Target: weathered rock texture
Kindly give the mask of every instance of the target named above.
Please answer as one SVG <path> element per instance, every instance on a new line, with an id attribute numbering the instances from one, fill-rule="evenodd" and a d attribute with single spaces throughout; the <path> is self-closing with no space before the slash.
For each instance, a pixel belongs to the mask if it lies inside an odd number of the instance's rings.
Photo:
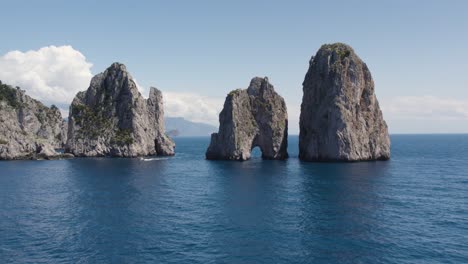
<path id="1" fill-rule="evenodd" d="M 106 71 L 95 76 L 91 81 L 90 87 L 84 92 L 79 92 L 74 99 L 70 107 L 68 123 L 68 137 L 66 151 L 78 156 L 107 156 L 130 157 L 154 155 L 174 155 L 174 142 L 164 134 L 163 107 L 162 93 L 155 88 L 150 88 L 149 99 L 144 99 L 139 92 L 135 83 L 123 64 L 113 63 Z"/>
<path id="2" fill-rule="evenodd" d="M 61 147 L 63 148 L 67 147 L 66 146 L 68 135 L 68 122 L 69 121 L 63 120 L 61 124 Z"/>
<path id="3" fill-rule="evenodd" d="M 385 160 L 390 158 L 390 141 L 387 127 L 374 92 L 374 83 L 369 70 L 364 62 L 358 57 L 350 46 L 339 43 L 328 45 L 323 45 L 317 53 L 310 61 L 309 69 L 303 83 L 303 99 L 301 107 L 300 123 L 299 154 L 300 159 L 308 161 L 348 161 Z"/>
<path id="4" fill-rule="evenodd" d="M 211 142 L 206 153 L 206 159 L 213 159 L 236 160 L 244 161 L 250 158 L 252 149 L 258 146 L 261 150 L 263 159 L 285 159 L 288 157 L 287 150 L 287 131 L 288 123 L 286 106 L 283 98 L 274 91 L 274 87 L 269 83 L 267 78 L 261 78 L 257 77 L 252 79 L 249 88 L 245 90 L 238 89 L 230 92 L 226 98 L 223 109 L 219 116 L 220 125 L 219 132 L 211 134 Z"/>
<path id="5" fill-rule="evenodd" d="M 56 106 L 46 107 L 40 102 L 26 95 L 25 91 L 11 86 L 0 83 L 0 159 L 6 160 L 15 159 L 40 159 L 59 158 L 61 155 L 55 151 L 55 148 L 61 148 L 61 130 L 62 118 L 59 110 Z"/>

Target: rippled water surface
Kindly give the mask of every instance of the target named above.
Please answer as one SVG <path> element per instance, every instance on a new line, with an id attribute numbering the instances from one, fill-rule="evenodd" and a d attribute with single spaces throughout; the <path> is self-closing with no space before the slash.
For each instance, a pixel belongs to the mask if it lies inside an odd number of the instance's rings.
<path id="1" fill-rule="evenodd" d="M 345 163 L 305 163 L 298 160 L 297 137 L 291 137 L 289 151 L 292 157 L 287 161 L 261 161 L 258 151 L 252 161 L 242 162 L 207 161 L 203 157 L 209 138 L 177 138 L 177 156 L 172 158 L 151 160 L 94 158 L 53 161 L 22 161 L 0 162 L 0 263 L 363 263 L 468 263 L 468 135 L 394 135 L 392 139 L 392 160 L 385 162 Z"/>

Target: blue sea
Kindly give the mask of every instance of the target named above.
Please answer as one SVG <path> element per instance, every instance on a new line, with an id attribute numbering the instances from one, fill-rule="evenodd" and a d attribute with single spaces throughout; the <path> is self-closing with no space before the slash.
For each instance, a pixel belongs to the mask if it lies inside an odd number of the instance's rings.
<path id="1" fill-rule="evenodd" d="M 259 150 L 255 150 L 253 159 L 245 162 L 207 161 L 203 157 L 210 138 L 176 138 L 177 156 L 149 160 L 109 158 L 83 158 L 53 161 L 18 161 L 0 162 L 0 263 L 468 263 L 468 135 L 392 135 L 392 159 L 388 161 L 353 163 L 306 163 L 298 160 L 298 136 L 291 136 L 289 150 L 291 158 L 286 161 L 261 160 Z"/>

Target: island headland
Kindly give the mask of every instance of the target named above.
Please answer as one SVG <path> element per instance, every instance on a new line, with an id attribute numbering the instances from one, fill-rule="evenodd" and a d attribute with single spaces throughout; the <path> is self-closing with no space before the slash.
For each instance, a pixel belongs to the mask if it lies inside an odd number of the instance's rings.
<path id="1" fill-rule="evenodd" d="M 27 95 L 25 91 L 20 89 L 20 87 L 14 87 L 0 82 L 0 160 L 30 159 L 53 159 L 67 157 L 71 156 L 59 153 L 54 150 L 57 148 L 61 148 L 64 143 L 62 136 L 62 126 L 63 120 L 59 109 L 55 106 L 48 107 Z"/>

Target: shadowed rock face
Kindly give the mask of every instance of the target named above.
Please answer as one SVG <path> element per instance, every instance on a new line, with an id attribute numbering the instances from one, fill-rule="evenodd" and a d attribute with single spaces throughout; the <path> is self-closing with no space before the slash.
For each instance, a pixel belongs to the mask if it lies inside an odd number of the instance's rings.
<path id="1" fill-rule="evenodd" d="M 390 142 L 387 125 L 383 118 L 374 90 L 374 83 L 369 70 L 364 62 L 358 57 L 350 46 L 339 43 L 328 45 L 323 45 L 317 53 L 310 61 L 309 69 L 303 83 L 303 98 L 301 108 L 300 122 L 299 155 L 300 159 L 307 161 L 348 161 L 385 160 L 390 158 Z"/>
<path id="2" fill-rule="evenodd" d="M 267 78 L 261 78 L 257 77 L 252 79 L 249 88 L 244 90 L 239 89 L 230 92 L 226 98 L 223 109 L 219 116 L 220 125 L 219 132 L 211 134 L 211 141 L 206 153 L 206 159 L 238 160 L 242 161 L 250 159 L 252 149 L 258 146 L 262 152 L 262 158 L 267 159 L 285 159 L 288 157 L 287 150 L 287 129 L 288 123 L 286 106 L 283 98 L 274 91 L 274 87 L 269 83 Z"/>
<path id="3" fill-rule="evenodd" d="M 139 92 L 135 83 L 123 64 L 114 63 L 104 72 L 94 76 L 87 91 L 78 93 L 71 104 L 68 125 L 67 151 L 79 156 L 110 156 L 129 157 L 153 155 L 174 155 L 174 142 L 164 134 L 163 107 L 162 93 L 155 88 L 151 88 L 149 98 L 145 100 Z"/>
<path id="4" fill-rule="evenodd" d="M 15 159 L 29 159 L 58 158 L 60 155 L 55 150 L 55 148 L 61 148 L 62 144 L 61 139 L 61 130 L 62 118 L 59 110 L 56 106 L 46 107 L 40 102 L 26 95 L 25 91 L 0 83 L 0 159 L 6 160 Z"/>

